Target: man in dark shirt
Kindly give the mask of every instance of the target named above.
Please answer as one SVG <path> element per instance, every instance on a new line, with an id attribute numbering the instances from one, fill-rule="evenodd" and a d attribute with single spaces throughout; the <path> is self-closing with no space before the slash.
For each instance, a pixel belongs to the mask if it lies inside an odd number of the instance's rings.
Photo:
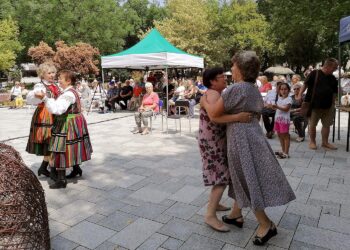
<path id="1" fill-rule="evenodd" d="M 337 69 L 338 65 L 338 61 L 333 58 L 328 58 L 320 70 L 315 70 L 311 72 L 306 80 L 302 89 L 300 92 L 299 99 L 306 88 L 308 90 L 305 97 L 305 102 L 310 102 L 312 98 L 314 84 L 316 84 L 315 92 L 313 100 L 311 104 L 311 116 L 309 122 L 309 131 L 310 139 L 309 148 L 314 150 L 317 149 L 316 140 L 316 127 L 320 119 L 321 120 L 322 126 L 321 134 L 322 136 L 322 147 L 335 150 L 337 147 L 329 143 L 328 139 L 330 131 L 330 126 L 332 126 L 335 109 L 334 106 L 335 102 L 335 98 L 337 94 L 337 79 L 333 76 L 333 72 Z M 315 81 L 317 75 L 317 83 Z"/>
<path id="2" fill-rule="evenodd" d="M 110 83 L 109 86 L 109 88 L 107 92 L 107 97 L 105 101 L 105 105 L 108 109 L 110 111 L 115 111 L 115 100 L 118 99 L 119 95 L 119 90 L 115 85 L 114 83 Z"/>
<path id="3" fill-rule="evenodd" d="M 125 84 L 127 84 L 123 87 L 122 88 L 120 94 L 120 100 L 119 104 L 120 104 L 122 110 L 126 110 L 127 109 L 127 105 L 128 101 L 132 98 L 133 92 L 133 87 L 130 86 L 130 81 L 128 80 L 126 80 Z"/>

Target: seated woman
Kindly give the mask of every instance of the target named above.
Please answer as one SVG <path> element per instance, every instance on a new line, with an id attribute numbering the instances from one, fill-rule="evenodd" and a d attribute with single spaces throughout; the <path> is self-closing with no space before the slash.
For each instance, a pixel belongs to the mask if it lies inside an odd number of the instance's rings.
<path id="1" fill-rule="evenodd" d="M 12 103 L 11 106 L 11 108 L 17 108 L 23 106 L 23 100 L 21 93 L 22 88 L 21 90 L 20 82 L 18 81 L 16 81 L 15 84 L 16 85 L 11 88 L 11 99 L 10 99 Z M 21 104 L 22 102 L 22 105 L 19 104 Z"/>
<path id="2" fill-rule="evenodd" d="M 306 118 L 300 113 L 302 101 L 303 100 L 305 95 L 303 95 L 303 98 L 298 100 L 295 97 L 299 95 L 300 90 L 302 86 L 299 82 L 293 85 L 293 87 L 294 95 L 291 96 L 292 100 L 291 111 L 291 120 L 292 120 L 299 138 L 296 139 L 297 142 L 301 142 L 304 141 L 305 137 L 305 130 L 308 125 L 308 122 Z"/>
<path id="3" fill-rule="evenodd" d="M 148 82 L 145 85 L 146 90 L 146 94 L 143 97 L 142 103 L 137 112 L 135 112 L 135 120 L 137 127 L 137 129 L 132 133 L 140 133 L 143 135 L 145 135 L 149 133 L 148 124 L 148 118 L 152 116 L 154 112 L 158 112 L 159 110 L 159 98 L 157 94 L 158 93 L 153 92 L 153 87 L 152 83 Z M 141 128 L 141 121 L 142 121 L 144 125 L 144 129 Z"/>
<path id="4" fill-rule="evenodd" d="M 187 83 L 187 89 L 185 91 L 185 99 L 189 101 L 189 115 L 192 119 L 194 116 L 194 108 L 196 104 L 196 99 L 195 101 L 196 93 L 196 87 L 195 83 L 191 80 L 188 80 Z"/>

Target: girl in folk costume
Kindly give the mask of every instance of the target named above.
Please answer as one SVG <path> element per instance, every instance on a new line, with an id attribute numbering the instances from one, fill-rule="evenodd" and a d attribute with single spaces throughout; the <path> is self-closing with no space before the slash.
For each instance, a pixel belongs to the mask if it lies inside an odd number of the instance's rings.
<path id="1" fill-rule="evenodd" d="M 50 188 L 65 188 L 67 183 L 65 174 L 66 167 L 67 168 L 73 167 L 73 170 L 67 178 L 72 178 L 82 174 L 82 169 L 78 166 L 83 162 L 91 159 L 92 148 L 88 132 L 86 120 L 81 112 L 81 106 L 79 96 L 74 87 L 76 81 L 76 77 L 74 73 L 68 70 L 64 70 L 59 73 L 59 80 L 60 86 L 63 90 L 62 94 L 55 100 L 54 98 L 48 98 L 43 92 L 35 94 L 35 96 L 43 101 L 49 112 L 55 115 L 55 121 L 52 130 L 52 135 L 49 149 L 52 153 L 52 158 L 49 165 L 57 170 L 57 177 L 54 184 L 50 185 Z"/>
<path id="2" fill-rule="evenodd" d="M 50 176 L 50 172 L 46 169 L 49 163 L 49 158 L 51 153 L 49 151 L 49 146 L 51 135 L 51 130 L 53 123 L 54 119 L 53 115 L 49 113 L 43 102 L 35 97 L 35 93 L 41 92 L 49 98 L 55 98 L 59 95 L 60 91 L 58 87 L 54 82 L 56 73 L 56 69 L 54 65 L 49 63 L 42 63 L 38 68 L 38 75 L 42 81 L 34 86 L 34 90 L 29 92 L 27 96 L 26 100 L 28 104 L 37 105 L 37 107 L 34 113 L 32 118 L 29 137 L 28 142 L 26 147 L 26 151 L 31 154 L 35 154 L 40 156 L 44 156 L 43 161 L 38 171 L 39 176 L 42 174 L 48 177 Z"/>

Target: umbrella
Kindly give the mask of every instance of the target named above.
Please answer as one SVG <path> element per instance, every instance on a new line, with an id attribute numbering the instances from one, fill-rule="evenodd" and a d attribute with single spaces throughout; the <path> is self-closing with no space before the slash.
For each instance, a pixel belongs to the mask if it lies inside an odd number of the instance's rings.
<path id="1" fill-rule="evenodd" d="M 223 74 L 227 76 L 229 75 L 232 75 L 231 71 L 228 71 Z"/>
<path id="2" fill-rule="evenodd" d="M 263 72 L 268 73 L 279 74 L 284 75 L 295 74 L 290 68 L 279 66 L 275 66 L 277 67 L 270 67 Z"/>

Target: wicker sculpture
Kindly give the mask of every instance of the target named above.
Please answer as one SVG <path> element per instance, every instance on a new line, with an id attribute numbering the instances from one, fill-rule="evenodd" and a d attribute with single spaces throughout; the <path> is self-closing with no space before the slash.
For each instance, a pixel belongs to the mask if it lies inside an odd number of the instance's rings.
<path id="1" fill-rule="evenodd" d="M 0 143 L 0 249 L 50 249 L 50 243 L 48 217 L 43 188 L 38 180 L 31 170 L 25 166 L 18 152 L 11 147 L 7 145 Z"/>

